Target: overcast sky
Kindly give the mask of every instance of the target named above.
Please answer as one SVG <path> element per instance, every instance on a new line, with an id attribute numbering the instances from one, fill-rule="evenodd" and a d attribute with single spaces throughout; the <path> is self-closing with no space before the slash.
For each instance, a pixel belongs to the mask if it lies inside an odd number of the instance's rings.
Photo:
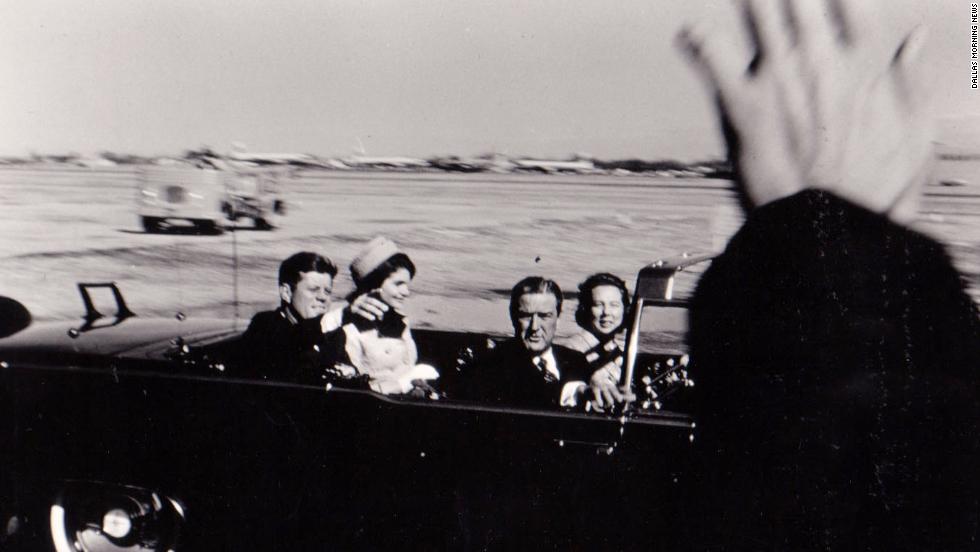
<path id="1" fill-rule="evenodd" d="M 598 156 L 692 159 L 719 155 L 721 147 L 704 89 L 672 46 L 674 36 L 684 21 L 708 20 L 722 31 L 734 31 L 730 1 L 576 0 L 509 1 L 409 0 L 360 1 L 290 0 L 33 0 L 3 2 L 0 12 L 0 154 L 117 151 L 147 154 L 172 154 L 205 144 L 224 152 L 237 140 L 257 152 L 301 152 L 344 157 L 362 146 L 369 155 L 473 154 L 487 151 L 546 156 L 586 153 Z M 970 2 L 959 0 L 896 0 L 880 18 L 893 26 L 916 20 L 932 27 L 927 57 L 934 72 L 940 116 L 949 117 L 980 113 L 980 93 L 970 88 Z M 952 135 L 969 131 L 953 122 Z"/>

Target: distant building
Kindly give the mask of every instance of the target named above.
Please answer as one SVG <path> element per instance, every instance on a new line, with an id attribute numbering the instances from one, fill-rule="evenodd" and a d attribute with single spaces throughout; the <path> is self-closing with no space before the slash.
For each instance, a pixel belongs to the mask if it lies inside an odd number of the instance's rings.
<path id="1" fill-rule="evenodd" d="M 408 157 L 390 157 L 368 156 L 352 156 L 341 160 L 346 165 L 353 168 L 377 168 L 381 169 L 390 168 L 426 168 L 430 166 L 426 160 Z"/>
<path id="2" fill-rule="evenodd" d="M 574 173 L 583 173 L 594 172 L 596 169 L 594 162 L 590 160 L 558 161 L 552 160 L 525 159 L 519 159 L 512 161 L 518 170 L 526 170 L 550 173 L 559 173 L 563 172 Z"/>

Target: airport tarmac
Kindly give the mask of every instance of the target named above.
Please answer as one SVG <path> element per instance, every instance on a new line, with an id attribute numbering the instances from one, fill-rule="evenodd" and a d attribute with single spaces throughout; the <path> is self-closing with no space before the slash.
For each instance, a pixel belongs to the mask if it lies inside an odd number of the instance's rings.
<path id="1" fill-rule="evenodd" d="M 506 291 L 520 278 L 531 273 L 552 277 L 568 292 L 593 271 L 611 271 L 631 282 L 643 264 L 684 251 L 707 251 L 721 247 L 742 221 L 731 184 L 722 180 L 572 175 L 299 172 L 287 182 L 287 214 L 276 231 L 243 228 L 215 236 L 145 234 L 140 226 L 135 205 L 137 171 L 123 167 L 105 170 L 46 168 L 0 168 L 0 294 L 20 300 L 37 319 L 74 319 L 84 312 L 75 283 L 113 281 L 120 286 L 132 310 L 143 316 L 212 316 L 248 319 L 254 312 L 276 306 L 276 272 L 279 260 L 299 250 L 313 250 L 329 256 L 342 268 L 333 293 L 338 302 L 352 288 L 346 266 L 364 242 L 378 234 L 392 237 L 419 266 L 408 311 L 416 326 L 507 333 Z M 975 298 L 980 298 L 980 186 L 931 188 L 916 226 L 947 243 Z M 571 303 L 562 317 L 561 333 L 573 330 Z"/>

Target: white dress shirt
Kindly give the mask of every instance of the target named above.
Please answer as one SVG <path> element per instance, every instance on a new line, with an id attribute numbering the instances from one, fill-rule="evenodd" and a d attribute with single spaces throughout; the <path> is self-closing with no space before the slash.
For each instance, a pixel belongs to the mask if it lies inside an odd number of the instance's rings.
<path id="1" fill-rule="evenodd" d="M 564 384 L 561 391 L 559 405 L 562 407 L 577 407 L 579 397 L 589 386 L 583 381 L 571 381 Z M 549 347 L 546 351 L 532 358 L 532 363 L 541 370 L 547 371 L 551 376 L 560 381 L 561 375 L 555 358 L 553 353 L 553 349 Z"/>

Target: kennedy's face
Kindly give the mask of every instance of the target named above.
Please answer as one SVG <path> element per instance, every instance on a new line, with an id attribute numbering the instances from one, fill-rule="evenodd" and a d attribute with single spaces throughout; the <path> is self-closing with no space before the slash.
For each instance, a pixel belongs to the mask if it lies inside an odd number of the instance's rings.
<path id="1" fill-rule="evenodd" d="M 543 352 L 550 348 L 555 335 L 558 320 L 557 299 L 550 293 L 528 293 L 521 296 L 518 305 L 514 320 L 515 332 L 528 351 L 535 354 Z"/>
<path id="2" fill-rule="evenodd" d="M 286 284 L 282 284 L 280 289 L 281 297 L 290 304 L 299 316 L 305 319 L 312 318 L 326 313 L 330 307 L 330 294 L 332 290 L 333 278 L 329 274 L 312 271 L 301 273 L 301 277 L 295 288 L 291 288 Z"/>

